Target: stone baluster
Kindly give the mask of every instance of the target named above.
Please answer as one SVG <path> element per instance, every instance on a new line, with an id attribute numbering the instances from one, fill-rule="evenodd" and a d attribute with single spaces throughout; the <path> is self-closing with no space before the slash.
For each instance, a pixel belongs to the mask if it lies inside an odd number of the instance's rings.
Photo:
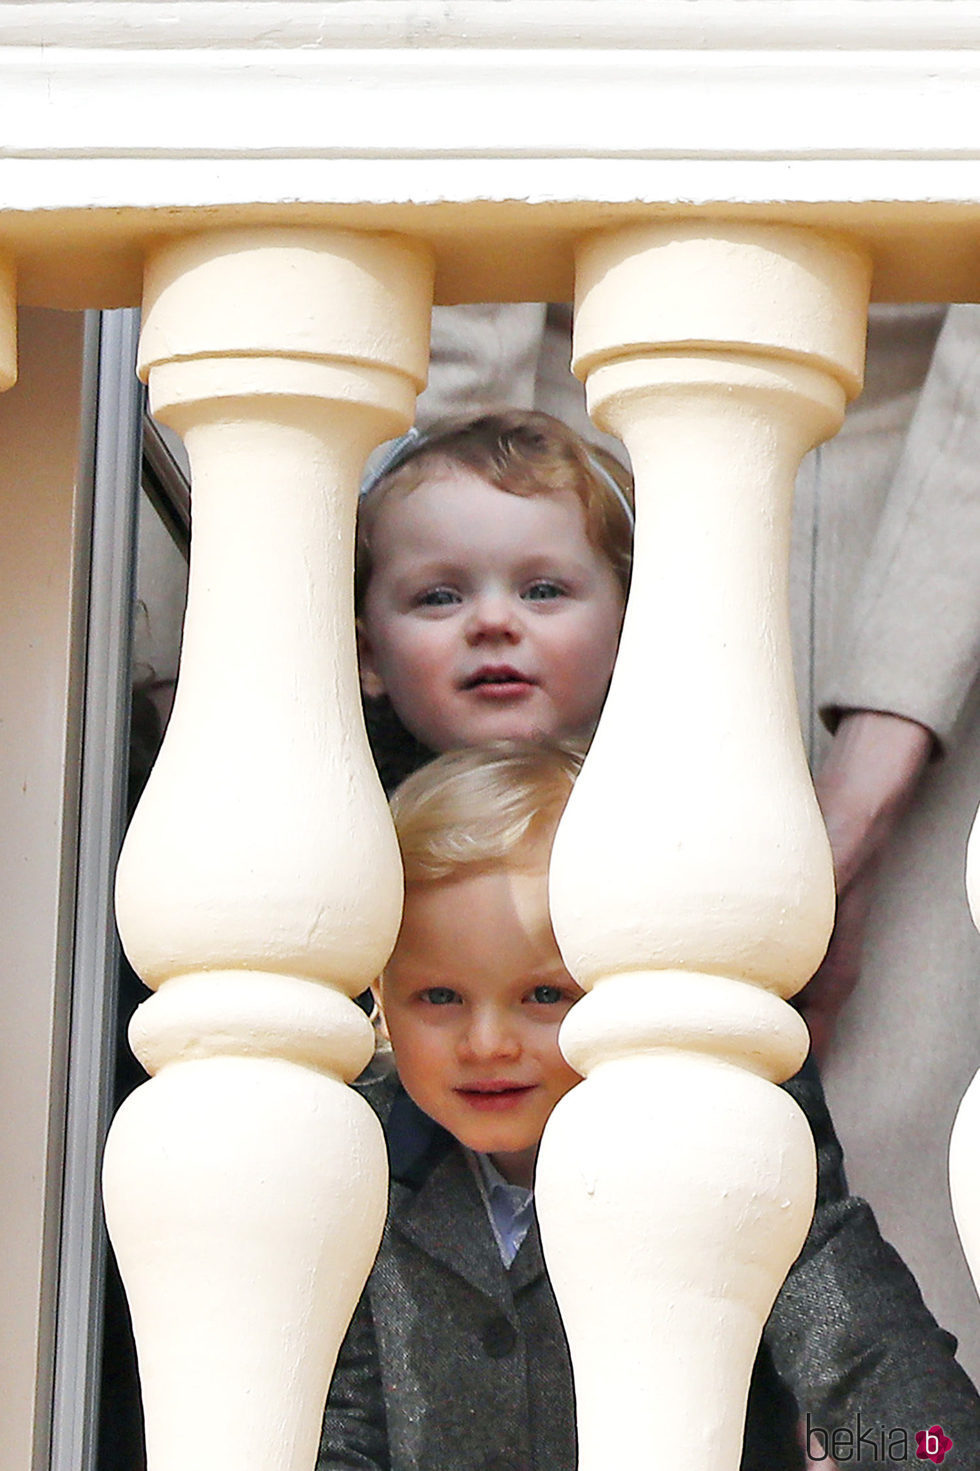
<path id="1" fill-rule="evenodd" d="M 802 454 L 840 427 L 846 399 L 860 391 L 869 263 L 846 243 L 798 229 L 701 222 L 636 226 L 586 239 L 577 258 L 575 360 L 596 422 L 625 440 L 636 472 L 637 509 L 634 575 L 619 657 L 601 724 L 557 836 L 550 875 L 554 927 L 568 966 L 588 992 L 563 1025 L 562 1048 L 586 1081 L 561 1101 L 546 1130 L 538 1165 L 537 1196 L 545 1253 L 570 1340 L 576 1383 L 581 1471 L 672 1466 L 737 1471 L 748 1383 L 762 1325 L 810 1223 L 814 1194 L 814 1145 L 802 1112 L 776 1084 L 798 1069 L 808 1048 L 805 1025 L 785 1001 L 808 980 L 825 950 L 835 909 L 831 855 L 810 782 L 798 724 L 788 629 L 787 570 L 793 482 Z"/>
<path id="2" fill-rule="evenodd" d="M 310 1471 L 335 1354 L 377 1248 L 387 1203 L 383 1136 L 369 1107 L 346 1086 L 372 1054 L 373 1028 L 351 999 L 376 976 L 394 942 L 400 917 L 401 875 L 397 846 L 367 745 L 359 703 L 352 597 L 354 523 L 359 476 L 370 448 L 408 425 L 426 366 L 433 269 L 427 251 L 405 240 L 324 230 L 270 229 L 203 233 L 161 247 L 147 263 L 140 361 L 154 413 L 185 439 L 194 478 L 190 584 L 176 702 L 161 754 L 127 836 L 116 883 L 119 926 L 127 954 L 154 994 L 138 1011 L 130 1033 L 135 1051 L 153 1077 L 126 1101 L 112 1127 L 103 1171 L 107 1218 L 132 1310 L 142 1380 L 150 1471 Z"/>
<path id="3" fill-rule="evenodd" d="M 954 1216 L 966 1258 L 979 1293 L 980 1291 L 980 1071 L 969 1086 L 961 1102 L 951 1133 L 949 1152 L 950 1189 Z M 966 866 L 966 891 L 974 924 L 980 929 L 980 814 L 977 815 L 968 844 Z M 978 576 L 978 595 L 980 595 L 980 576 Z"/>

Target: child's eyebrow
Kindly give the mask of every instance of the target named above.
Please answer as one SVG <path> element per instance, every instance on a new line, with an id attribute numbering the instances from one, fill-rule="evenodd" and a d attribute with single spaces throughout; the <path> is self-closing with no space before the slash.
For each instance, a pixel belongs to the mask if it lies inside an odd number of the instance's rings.
<path id="1" fill-rule="evenodd" d="M 475 546 L 454 551 L 442 547 L 429 553 L 416 553 L 410 548 L 403 549 L 404 562 L 394 578 L 396 583 L 428 580 L 441 577 L 463 578 L 480 569 L 482 548 Z M 565 552 L 559 553 L 549 546 L 528 549 L 513 565 L 513 570 L 518 578 L 548 575 L 558 577 L 585 575 L 590 567 L 585 558 Z"/>
<path id="2" fill-rule="evenodd" d="M 573 984 L 577 984 L 565 969 L 559 958 L 554 961 L 525 972 L 525 979 L 543 979 L 552 980 L 557 977 Z"/>
<path id="3" fill-rule="evenodd" d="M 431 552 L 421 553 L 413 552 L 410 547 L 403 550 L 404 562 L 401 570 L 396 574 L 395 582 L 412 581 L 442 576 L 456 575 L 466 568 L 462 557 L 451 555 L 441 548 Z"/>
<path id="4" fill-rule="evenodd" d="M 440 986 L 458 990 L 464 984 L 458 976 L 439 972 L 435 967 L 423 962 L 398 962 L 398 984 L 410 986 Z M 392 978 L 388 975 L 389 984 Z"/>

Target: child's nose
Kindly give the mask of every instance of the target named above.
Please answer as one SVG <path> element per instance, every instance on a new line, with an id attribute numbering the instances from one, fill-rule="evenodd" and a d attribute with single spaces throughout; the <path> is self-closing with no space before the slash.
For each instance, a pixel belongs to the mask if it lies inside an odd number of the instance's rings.
<path id="1" fill-rule="evenodd" d="M 500 592 L 488 592 L 474 598 L 466 630 L 470 644 L 478 644 L 484 641 L 499 639 L 514 643 L 520 638 L 520 625 L 513 599 Z"/>
<path id="2" fill-rule="evenodd" d="M 487 1008 L 474 1013 L 463 1036 L 461 1051 L 468 1057 L 474 1059 L 514 1059 L 520 1054 L 521 1046 L 516 1030 L 507 1016 L 498 1010 Z"/>

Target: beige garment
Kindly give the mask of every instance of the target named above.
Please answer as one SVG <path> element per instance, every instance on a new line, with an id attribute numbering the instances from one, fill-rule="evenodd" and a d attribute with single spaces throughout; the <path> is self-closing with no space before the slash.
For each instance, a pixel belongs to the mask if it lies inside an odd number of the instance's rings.
<path id="1" fill-rule="evenodd" d="M 509 407 L 540 410 L 555 415 L 592 443 L 602 444 L 628 464 L 628 457 L 622 442 L 596 429 L 587 413 L 583 388 L 570 371 L 572 312 L 567 304 L 470 304 L 433 309 L 429 385 L 418 399 L 416 421 L 424 429 L 435 420 L 454 415 Z"/>
<path id="2" fill-rule="evenodd" d="M 432 317 L 431 366 L 428 386 L 417 402 L 417 424 L 424 428 L 437 419 L 508 405 L 528 409 L 535 406 L 536 381 L 546 317 L 546 305 L 535 303 L 481 304 L 434 308 Z"/>
<path id="3" fill-rule="evenodd" d="M 861 985 L 844 1012 L 824 1076 L 853 1191 L 871 1200 L 883 1230 L 911 1267 L 936 1318 L 958 1336 L 963 1366 L 980 1383 L 980 1307 L 955 1233 L 948 1193 L 946 1154 L 955 1108 L 980 1062 L 980 939 L 970 920 L 963 883 L 965 840 L 980 798 L 980 721 L 970 697 L 980 659 L 980 491 L 971 474 L 980 471 L 980 307 L 897 307 L 872 309 L 866 387 L 836 439 L 807 456 L 798 479 L 791 567 L 791 614 L 802 726 L 811 760 L 818 766 L 830 743 L 818 707 L 888 709 L 934 728 L 945 752 L 926 774 L 912 809 L 895 836 L 871 914 Z M 553 412 L 594 440 L 580 385 L 569 375 L 569 309 L 510 307 L 437 309 L 431 387 L 420 403 L 420 417 L 512 403 Z M 522 371 L 511 391 L 506 375 L 473 359 L 489 313 Z"/>
<path id="4" fill-rule="evenodd" d="M 843 1011 L 823 1075 L 853 1189 L 870 1199 L 882 1228 L 910 1265 L 934 1314 L 959 1337 L 961 1362 L 980 1382 L 980 1310 L 951 1216 L 947 1170 L 947 1143 L 958 1103 L 980 1062 L 980 940 L 967 909 L 963 877 L 966 840 L 980 796 L 980 716 L 975 695 L 980 655 L 980 306 L 941 308 L 876 309 L 871 325 L 867 387 L 836 440 L 810 455 L 798 481 L 792 590 L 801 708 L 813 756 L 818 764 L 830 740 L 813 707 L 882 709 L 917 719 L 937 733 L 945 754 L 927 770 L 909 813 L 894 836 L 878 885 L 866 939 L 861 984 Z"/>

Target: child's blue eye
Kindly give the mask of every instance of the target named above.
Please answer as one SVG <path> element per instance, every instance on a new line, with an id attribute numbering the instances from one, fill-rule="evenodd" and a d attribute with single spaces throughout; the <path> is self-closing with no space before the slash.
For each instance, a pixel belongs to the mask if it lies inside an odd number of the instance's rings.
<path id="1" fill-rule="evenodd" d="M 417 606 L 430 607 L 439 607 L 452 605 L 460 601 L 460 596 L 454 589 L 446 587 L 436 587 L 424 591 L 416 599 Z"/>
<path id="2" fill-rule="evenodd" d="M 557 1004 L 567 999 L 565 991 L 559 986 L 546 984 L 542 984 L 532 988 L 531 999 L 538 1004 L 549 1005 Z"/>
<path id="3" fill-rule="evenodd" d="M 526 600 L 539 601 L 556 599 L 564 596 L 564 588 L 555 582 L 545 579 L 541 579 L 531 584 L 525 591 L 523 595 Z"/>
<path id="4" fill-rule="evenodd" d="M 429 1004 L 439 1006 L 452 1004 L 459 1000 L 459 995 L 454 989 L 443 986 L 436 986 L 425 989 L 421 994 L 422 999 Z"/>

